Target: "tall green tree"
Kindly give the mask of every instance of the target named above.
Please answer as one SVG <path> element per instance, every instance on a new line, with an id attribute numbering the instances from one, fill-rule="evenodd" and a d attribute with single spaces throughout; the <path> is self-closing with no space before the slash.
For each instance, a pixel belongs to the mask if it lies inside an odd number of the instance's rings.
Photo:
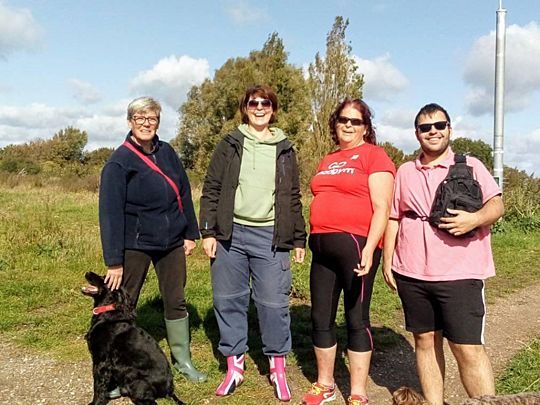
<path id="1" fill-rule="evenodd" d="M 309 121 L 309 104 L 301 69 L 295 67 L 287 62 L 287 55 L 282 41 L 277 34 L 272 33 L 261 50 L 252 51 L 248 57 L 231 58 L 216 72 L 213 79 L 208 79 L 198 86 L 194 86 L 190 91 L 186 101 L 180 108 L 181 121 L 177 136 L 171 143 L 180 153 L 186 166 L 191 169 L 198 175 L 203 175 L 216 145 L 224 135 L 240 124 L 239 101 L 248 87 L 257 84 L 268 84 L 277 92 L 279 103 L 278 119 L 275 125 L 284 130 L 292 141 L 305 138 Z"/>
<path id="2" fill-rule="evenodd" d="M 312 132 L 309 140 L 309 144 L 302 154 L 302 162 L 307 171 L 306 175 L 311 176 L 317 164 L 323 156 L 335 147 L 331 138 L 328 125 L 329 117 L 339 102 L 346 97 L 357 98 L 362 98 L 363 75 L 359 72 L 352 54 L 352 47 L 346 41 L 346 29 L 349 23 L 348 19 L 337 16 L 331 30 L 327 35 L 326 46 L 326 54 L 324 58 L 317 52 L 315 59 L 308 67 L 308 90 L 311 104 L 312 118 Z"/>
<path id="3" fill-rule="evenodd" d="M 45 146 L 48 152 L 48 160 L 56 163 L 60 165 L 71 163 L 82 163 L 84 159 L 84 148 L 87 143 L 88 137 L 87 132 L 70 126 L 61 130 L 54 134 L 53 138 L 45 143 Z"/>
<path id="4" fill-rule="evenodd" d="M 97 167 L 101 169 L 106 162 L 112 154 L 115 148 L 102 147 L 85 153 L 84 161 L 85 165 Z"/>
<path id="5" fill-rule="evenodd" d="M 469 138 L 461 137 L 459 138 L 451 139 L 450 145 L 454 153 L 469 155 L 476 157 L 490 170 L 492 170 L 493 166 L 492 147 L 481 140 L 473 140 Z M 411 153 L 405 156 L 403 160 L 406 161 L 414 160 L 423 151 L 420 147 Z"/>
<path id="6" fill-rule="evenodd" d="M 64 167 L 72 165 L 80 165 L 84 163 L 85 157 L 84 146 L 85 148 L 88 138 L 86 132 L 73 127 L 68 127 L 59 131 L 50 139 L 39 139 L 18 145 L 8 145 L 0 151 L 0 170 L 33 174 L 39 173 L 46 167 L 55 170 L 60 167 Z"/>
<path id="7" fill-rule="evenodd" d="M 403 163 L 406 161 L 406 156 L 404 152 L 400 149 L 395 146 L 390 142 L 385 142 L 380 145 L 386 152 L 397 168 Z"/>
<path id="8" fill-rule="evenodd" d="M 469 138 L 461 137 L 452 140 L 451 145 L 452 149 L 455 153 L 466 154 L 473 156 L 481 160 L 488 169 L 491 170 L 493 169 L 493 164 L 492 147 L 488 144 L 481 140 L 473 140 Z"/>

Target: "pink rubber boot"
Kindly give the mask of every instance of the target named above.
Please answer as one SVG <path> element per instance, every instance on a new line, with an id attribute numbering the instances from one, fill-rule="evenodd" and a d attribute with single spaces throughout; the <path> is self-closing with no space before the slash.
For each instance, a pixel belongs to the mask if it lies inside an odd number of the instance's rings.
<path id="1" fill-rule="evenodd" d="M 237 387 L 241 385 L 244 379 L 244 364 L 245 354 L 237 356 L 227 356 L 227 372 L 225 377 L 221 384 L 217 387 L 215 394 L 218 396 L 225 396 L 229 395 L 233 393 Z"/>
<path id="2" fill-rule="evenodd" d="M 285 366 L 285 356 L 269 356 L 270 368 L 270 380 L 274 387 L 274 392 L 276 397 L 281 401 L 287 402 L 291 400 L 291 393 L 287 382 Z"/>

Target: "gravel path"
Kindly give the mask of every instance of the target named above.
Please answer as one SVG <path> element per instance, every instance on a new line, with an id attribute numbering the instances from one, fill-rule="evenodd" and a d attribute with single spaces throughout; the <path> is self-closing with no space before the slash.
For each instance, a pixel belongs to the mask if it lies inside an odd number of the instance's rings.
<path id="1" fill-rule="evenodd" d="M 90 362 L 76 363 L 61 362 L 16 346 L 0 336 L 0 404 L 21 405 L 37 404 L 58 405 L 78 405 L 87 404 L 92 395 L 91 369 Z M 510 358 L 540 332 L 540 284 L 524 289 L 488 307 L 488 320 L 486 332 L 487 348 L 492 360 L 496 375 L 502 371 Z M 409 334 L 400 330 L 404 337 L 401 344 L 385 352 L 379 351 L 375 352 L 370 375 L 370 402 L 374 405 L 391 404 L 391 392 L 403 384 L 418 388 L 418 382 L 414 370 L 414 357 Z M 448 352 L 447 385 L 447 400 L 450 405 L 460 404 L 467 398 L 461 386 L 455 363 Z M 310 385 L 299 370 L 290 370 L 290 379 L 294 394 L 292 404 L 299 403 L 302 390 Z M 110 403 L 115 405 L 130 404 L 129 400 L 121 399 Z M 343 398 L 339 398 L 334 404 L 344 404 Z M 213 398 L 205 402 L 210 403 L 219 402 Z"/>

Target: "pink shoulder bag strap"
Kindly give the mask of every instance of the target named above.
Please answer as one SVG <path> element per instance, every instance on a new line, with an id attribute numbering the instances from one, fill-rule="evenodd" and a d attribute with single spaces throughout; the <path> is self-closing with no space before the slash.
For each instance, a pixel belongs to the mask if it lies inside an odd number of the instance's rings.
<path id="1" fill-rule="evenodd" d="M 166 175 L 151 159 L 146 156 L 141 152 L 134 146 L 126 140 L 126 141 L 122 144 L 133 152 L 145 163 L 153 170 L 161 175 L 167 181 L 174 191 L 176 195 L 180 211 L 183 212 L 183 206 L 181 198 L 178 187 L 171 178 Z"/>

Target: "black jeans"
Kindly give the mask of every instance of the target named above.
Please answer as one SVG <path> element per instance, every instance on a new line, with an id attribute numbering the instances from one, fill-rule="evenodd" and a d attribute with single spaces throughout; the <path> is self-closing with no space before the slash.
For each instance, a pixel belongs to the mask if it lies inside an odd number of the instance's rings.
<path id="1" fill-rule="evenodd" d="M 336 345 L 335 319 L 341 290 L 344 294 L 344 306 L 348 337 L 348 349 L 359 352 L 371 351 L 374 347 L 370 327 L 369 311 L 374 280 L 380 260 L 381 251 L 378 247 L 373 254 L 373 264 L 368 274 L 359 278 L 353 270 L 360 261 L 361 251 L 365 245 L 366 237 L 344 233 L 324 233 L 322 234 L 311 234 L 309 238 L 309 245 L 313 255 L 310 278 L 312 331 L 312 338 L 315 346 L 321 348 L 328 348 Z"/>
<path id="2" fill-rule="evenodd" d="M 124 271 L 122 285 L 127 291 L 131 298 L 133 305 L 136 306 L 138 301 L 141 290 L 151 263 L 153 264 L 157 275 L 160 292 L 164 305 L 164 311 L 165 319 L 173 320 L 185 318 L 187 314 L 184 290 L 186 279 L 186 261 L 184 247 L 180 246 L 171 250 L 165 251 L 152 251 L 126 250 L 124 257 Z"/>

